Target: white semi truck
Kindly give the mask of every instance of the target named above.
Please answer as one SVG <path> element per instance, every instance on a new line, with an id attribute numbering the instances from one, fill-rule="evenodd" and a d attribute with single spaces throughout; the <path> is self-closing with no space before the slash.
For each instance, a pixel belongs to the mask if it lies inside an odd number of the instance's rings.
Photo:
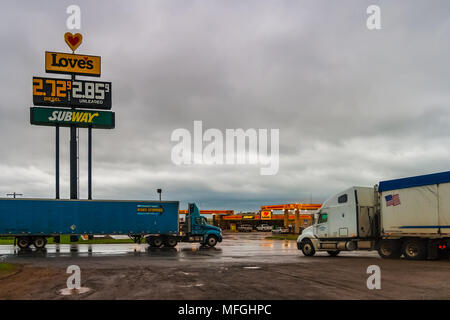
<path id="1" fill-rule="evenodd" d="M 381 182 L 373 187 L 353 187 L 343 191 L 328 199 L 315 214 L 315 221 L 313 225 L 303 230 L 297 241 L 298 249 L 302 251 L 305 256 L 312 256 L 318 251 L 325 251 L 332 256 L 336 256 L 341 251 L 366 250 L 377 250 L 381 258 L 400 258 L 403 254 L 406 259 L 418 260 L 427 258 L 434 259 L 442 255 L 447 255 L 450 244 L 450 172 L 445 172 L 386 181 Z"/>

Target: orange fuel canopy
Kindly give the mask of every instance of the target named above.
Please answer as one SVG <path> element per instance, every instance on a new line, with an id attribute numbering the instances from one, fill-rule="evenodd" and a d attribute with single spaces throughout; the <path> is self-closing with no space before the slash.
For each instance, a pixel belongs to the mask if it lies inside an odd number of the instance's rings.
<path id="1" fill-rule="evenodd" d="M 232 215 L 234 214 L 234 210 L 200 210 L 200 214 L 207 214 L 224 215 Z M 179 214 L 187 214 L 188 212 L 188 210 L 179 210 Z"/>
<path id="2" fill-rule="evenodd" d="M 261 206 L 261 210 L 315 210 L 319 209 L 322 205 L 323 204 L 308 204 L 299 203 L 295 204 L 289 204 L 271 205 Z"/>

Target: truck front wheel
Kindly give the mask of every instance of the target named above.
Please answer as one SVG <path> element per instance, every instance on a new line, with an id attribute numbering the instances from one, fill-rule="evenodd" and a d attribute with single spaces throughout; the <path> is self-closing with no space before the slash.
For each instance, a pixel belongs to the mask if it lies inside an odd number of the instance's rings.
<path id="1" fill-rule="evenodd" d="M 378 252 L 381 258 L 390 259 L 395 259 L 400 257 L 401 255 L 401 246 L 399 241 L 395 240 L 381 240 L 379 244 L 378 245 Z"/>
<path id="2" fill-rule="evenodd" d="M 302 242 L 302 253 L 306 256 L 314 256 L 315 252 L 315 249 L 310 239 L 304 239 Z"/>
<path id="3" fill-rule="evenodd" d="M 217 238 L 213 235 L 211 235 L 207 237 L 206 241 L 206 245 L 208 245 L 210 247 L 214 247 L 217 243 Z"/>
<path id="4" fill-rule="evenodd" d="M 406 259 L 413 260 L 422 260 L 426 258 L 427 254 L 427 249 L 425 241 L 424 241 L 417 239 L 409 239 L 405 241 L 403 248 L 403 252 Z"/>

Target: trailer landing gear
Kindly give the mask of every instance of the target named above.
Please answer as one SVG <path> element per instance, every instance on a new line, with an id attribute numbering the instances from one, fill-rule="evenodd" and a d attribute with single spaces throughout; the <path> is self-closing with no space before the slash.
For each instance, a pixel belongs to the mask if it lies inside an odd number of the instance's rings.
<path id="1" fill-rule="evenodd" d="M 132 239 L 134 243 L 136 243 L 140 244 L 141 242 L 141 236 L 139 235 L 135 235 L 137 236 L 130 236 Z"/>

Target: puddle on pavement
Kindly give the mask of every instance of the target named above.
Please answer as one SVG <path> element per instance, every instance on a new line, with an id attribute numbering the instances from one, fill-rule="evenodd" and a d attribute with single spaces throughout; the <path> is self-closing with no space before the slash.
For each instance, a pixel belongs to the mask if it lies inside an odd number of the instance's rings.
<path id="1" fill-rule="evenodd" d="M 204 285 L 201 283 L 197 283 L 197 284 L 181 285 L 179 286 L 184 288 L 195 287 L 200 287 Z"/>

